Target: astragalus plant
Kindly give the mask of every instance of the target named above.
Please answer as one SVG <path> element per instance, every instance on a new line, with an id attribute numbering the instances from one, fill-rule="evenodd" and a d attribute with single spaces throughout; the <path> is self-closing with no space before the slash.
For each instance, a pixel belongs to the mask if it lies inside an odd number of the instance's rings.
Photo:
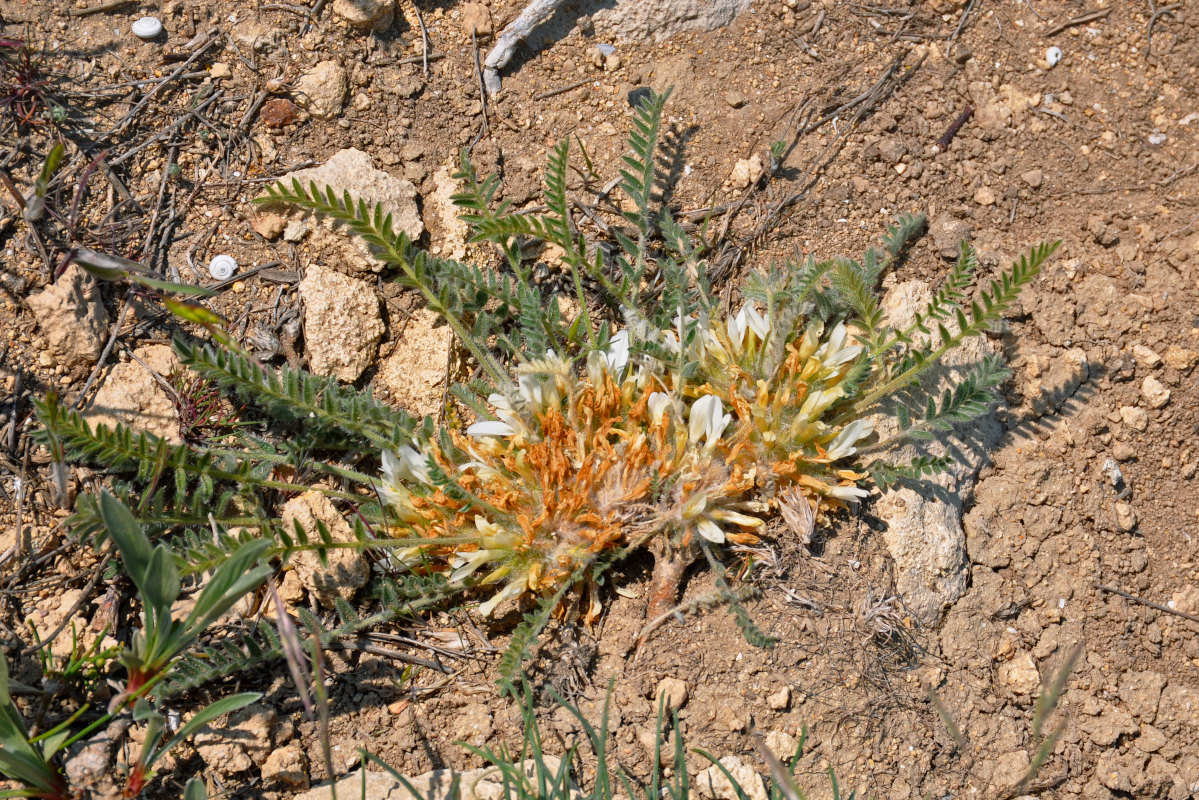
<path id="1" fill-rule="evenodd" d="M 920 398 L 919 380 L 948 350 L 991 329 L 1054 248 L 1039 246 L 968 303 L 976 260 L 968 247 L 936 297 L 905 330 L 884 322 L 875 290 L 880 275 L 923 226 L 923 218 L 907 217 L 891 230 L 883 251 L 871 250 L 863 260 L 798 261 L 753 276 L 742 288 L 739 308 L 723 308 L 705 277 L 705 248 L 655 203 L 655 151 L 666 95 L 650 97 L 637 111 L 620 185 L 627 197 L 604 242 L 590 241 L 578 230 L 566 189 L 569 141 L 552 150 L 546 175 L 546 212 L 523 215 L 493 204 L 496 181 L 479 181 L 464 158 L 461 176 L 467 189 L 457 198 L 478 242 L 493 242 L 506 259 L 498 272 L 433 258 L 392 233 L 390 220 L 353 198 L 297 183 L 272 187 L 266 201 L 296 204 L 341 220 L 362 237 L 446 318 L 489 379 L 456 392 L 481 418 L 463 431 L 449 428 L 382 453 L 381 496 L 391 516 L 393 536 L 412 540 L 400 557 L 447 571 L 450 582 L 480 587 L 484 615 L 508 598 L 548 598 L 557 607 L 568 588 L 581 588 L 585 617 L 600 613 L 599 572 L 610 556 L 643 546 L 656 554 L 660 574 L 650 608 L 672 602 L 677 567 L 725 543 L 756 543 L 768 518 L 780 512 L 799 536 L 810 533 L 810 524 L 867 495 L 869 480 L 886 481 L 943 467 L 944 460 L 857 468 L 852 457 L 874 430 L 868 417 L 891 401 L 902 434 L 918 436 L 984 412 L 1006 371 L 996 358 L 981 361 L 940 398 Z M 559 247 L 573 284 L 576 312 L 566 315 L 534 285 L 522 244 L 536 238 Z"/>
<path id="2" fill-rule="evenodd" d="M 656 558 L 649 616 L 672 606 L 683 569 L 702 554 L 715 569 L 717 583 L 751 641 L 765 643 L 726 582 L 722 560 L 730 545 L 752 545 L 777 515 L 805 542 L 814 525 L 867 496 L 871 484 L 918 477 L 946 466 L 946 457 L 925 456 L 901 465 L 877 459 L 864 467 L 854 458 L 864 443 L 877 449 L 968 420 L 984 411 L 1007 372 L 998 358 L 981 360 L 939 396 L 928 397 L 920 381 L 945 353 L 993 328 L 1056 246 L 1040 245 L 968 300 L 977 262 L 968 247 L 928 306 L 905 328 L 887 325 L 875 290 L 880 278 L 924 227 L 923 217 L 905 217 L 861 261 L 797 259 L 751 275 L 729 308 L 706 277 L 708 248 L 659 202 L 655 156 L 667 94 L 651 96 L 637 108 L 621 175 L 622 203 L 590 206 L 577 218 L 567 190 L 569 142 L 552 149 L 546 173 L 544 211 L 520 214 L 496 200 L 497 178 L 479 179 L 464 156 L 457 201 L 481 251 L 493 246 L 501 263 L 491 267 L 434 257 L 396 231 L 382 209 L 314 184 L 276 184 L 260 202 L 303 207 L 338 221 L 359 237 L 446 322 L 476 363 L 478 378 L 451 388 L 458 401 L 478 419 L 468 426 L 414 420 L 356 392 L 298 371 L 265 368 L 231 342 L 216 348 L 177 344 L 182 363 L 276 419 L 289 421 L 296 440 L 272 451 L 258 439 L 253 452 L 214 446 L 196 455 L 108 440 L 107 456 L 120 449 L 152 475 L 151 456 L 178 472 L 181 489 L 198 477 L 208 497 L 221 497 L 211 474 L 243 493 L 256 486 L 276 497 L 317 485 L 354 516 L 359 546 L 387 551 L 379 567 L 437 577 L 451 590 L 472 589 L 488 615 L 507 599 L 535 607 L 515 635 L 505 668 L 512 674 L 536 632 L 557 611 L 593 618 L 601 612 L 605 571 L 614 560 L 643 548 Z M 537 240 L 559 249 L 571 289 L 564 298 L 534 279 L 534 262 L 525 254 Z M 92 435 L 66 417 L 60 437 L 85 452 Z M 870 420 L 881 412 L 896 418 L 898 434 L 878 443 Z M 282 462 L 304 478 L 281 483 L 271 471 Z M 271 511 L 269 503 L 244 499 L 221 507 Z M 363 445 L 378 454 L 376 463 L 362 457 Z M 286 553 L 290 532 L 276 529 Z M 590 239 L 580 228 L 595 223 Z"/>

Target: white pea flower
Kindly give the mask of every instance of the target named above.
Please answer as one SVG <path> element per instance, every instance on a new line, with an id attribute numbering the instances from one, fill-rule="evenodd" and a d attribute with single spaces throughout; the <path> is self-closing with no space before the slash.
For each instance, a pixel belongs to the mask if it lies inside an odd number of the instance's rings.
<path id="1" fill-rule="evenodd" d="M 827 450 L 827 456 L 830 461 L 834 461 L 857 452 L 856 443 L 872 434 L 874 429 L 870 421 L 858 419 L 842 428 L 829 444 Z"/>
<path id="2" fill-rule="evenodd" d="M 868 490 L 855 486 L 834 486 L 826 493 L 831 497 L 850 502 L 857 502 L 858 499 L 868 496 L 869 492 Z"/>
<path id="3" fill-rule="evenodd" d="M 485 618 L 490 616 L 501 601 L 520 596 L 525 590 L 527 579 L 523 578 L 518 578 L 509 583 L 499 592 L 491 598 L 480 605 L 479 610 L 480 615 Z"/>
<path id="4" fill-rule="evenodd" d="M 497 420 L 487 420 L 474 423 L 467 428 L 467 435 L 475 437 L 495 436 L 504 437 L 513 436 L 519 429 L 523 428 L 512 408 L 511 404 L 505 395 L 494 393 L 488 396 L 488 401 L 496 410 Z"/>
<path id="5" fill-rule="evenodd" d="M 399 482 L 416 481 L 427 484 L 431 483 L 428 467 L 428 457 L 411 446 L 403 445 L 396 451 L 384 451 L 382 455 L 383 467 L 383 473 L 389 484 L 393 485 Z"/>
<path id="6" fill-rule="evenodd" d="M 752 302 L 746 302 L 736 315 L 729 318 L 727 325 L 729 338 L 735 350 L 739 352 L 743 345 L 746 331 L 753 331 L 759 342 L 764 341 L 769 331 L 769 325 L 766 319 L 757 311 Z"/>
<path id="7" fill-rule="evenodd" d="M 604 354 L 609 371 L 618 379 L 629 361 L 630 353 L 629 331 L 622 330 L 611 337 L 608 349 Z"/>
<path id="8" fill-rule="evenodd" d="M 806 398 L 799 412 L 800 418 L 811 420 L 816 418 L 835 402 L 844 396 L 844 391 L 839 385 L 828 389 L 814 391 Z"/>
<path id="9" fill-rule="evenodd" d="M 816 351 L 815 358 L 822 362 L 826 370 L 830 370 L 854 359 L 861 353 L 863 348 L 857 345 L 844 347 L 848 332 L 844 323 L 839 323 L 834 329 L 827 342 Z"/>
<path id="10" fill-rule="evenodd" d="M 708 447 L 713 447 L 731 421 L 731 415 L 723 413 L 723 406 L 720 398 L 715 395 L 705 395 L 694 402 L 690 408 L 689 434 L 691 443 L 698 443 L 702 438 Z"/>
<path id="11" fill-rule="evenodd" d="M 654 424 L 660 424 L 667 411 L 673 408 L 673 404 L 669 395 L 662 392 L 654 392 L 649 396 L 648 403 L 648 408 L 650 412 L 651 418 Z"/>

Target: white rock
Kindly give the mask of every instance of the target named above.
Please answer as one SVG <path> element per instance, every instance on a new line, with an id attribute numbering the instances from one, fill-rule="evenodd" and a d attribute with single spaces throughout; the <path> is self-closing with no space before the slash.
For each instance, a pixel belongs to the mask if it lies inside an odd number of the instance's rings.
<path id="1" fill-rule="evenodd" d="M 136 432 L 146 431 L 175 444 L 183 443 L 180 433 L 180 419 L 174 402 L 146 367 L 135 360 L 115 365 L 106 377 L 84 417 L 93 428 L 101 424 L 113 429 L 118 422 Z M 134 354 L 152 370 L 165 380 L 181 368 L 172 348 L 162 345 L 146 345 L 135 350 Z"/>
<path id="2" fill-rule="evenodd" d="M 769 800 L 762 777 L 750 766 L 744 764 L 735 756 L 727 756 L 720 759 L 720 762 L 741 788 L 750 800 Z M 715 764 L 695 776 L 695 785 L 701 796 L 713 800 L 738 800 L 739 794 L 724 772 Z"/>
<path id="3" fill-rule="evenodd" d="M 767 704 L 772 710 L 779 711 L 786 710 L 790 704 L 791 696 L 791 690 L 789 686 L 784 685 L 778 690 L 767 697 Z"/>
<path id="4" fill-rule="evenodd" d="M 363 31 L 381 32 L 389 28 L 394 20 L 395 0 L 334 0 L 332 8 L 334 15 L 347 22 L 350 27 Z"/>
<path id="5" fill-rule="evenodd" d="M 306 188 L 313 182 L 322 190 L 330 186 L 339 197 L 348 191 L 355 200 L 362 198 L 368 205 L 379 204 L 385 213 L 392 215 L 392 229 L 395 234 L 404 233 L 414 240 L 422 235 L 424 227 L 417 204 L 417 192 L 413 183 L 376 168 L 369 154 L 356 149 L 344 149 L 336 153 L 322 166 L 291 172 L 280 179 L 289 186 L 295 178 Z M 341 228 L 336 228 L 331 220 L 324 220 L 324 224 L 316 227 L 310 243 L 313 252 L 325 263 L 335 264 L 350 271 L 381 272 L 385 265 L 371 255 L 367 246 Z M 288 224 L 283 233 L 284 241 L 294 241 L 304 237 L 303 227 Z M 305 213 L 285 205 L 273 205 L 270 210 L 292 215 L 294 219 L 303 217 Z"/>
<path id="6" fill-rule="evenodd" d="M 380 312 L 378 299 L 372 287 L 365 282 L 316 265 L 310 265 L 298 288 L 304 303 L 304 333 L 310 370 L 318 375 L 331 376 L 345 382 L 353 382 L 374 362 L 378 344 L 385 331 Z"/>
<path id="7" fill-rule="evenodd" d="M 688 688 L 685 682 L 678 678 L 668 677 L 659 681 L 655 693 L 655 702 L 654 713 L 657 714 L 658 698 L 663 701 L 664 713 L 668 715 L 684 706 L 688 698 Z"/>
<path id="8" fill-rule="evenodd" d="M 1152 408 L 1159 409 L 1165 406 L 1170 400 L 1171 393 L 1156 377 L 1150 376 L 1144 379 L 1141 386 L 1141 391 L 1142 395 Z"/>
<path id="9" fill-rule="evenodd" d="M 1023 652 L 1018 654 L 1010 661 L 1001 664 L 998 670 L 1000 681 L 1010 686 L 1013 692 L 1018 695 L 1031 695 L 1040 686 L 1040 676 L 1031 653 Z"/>
<path id="10" fill-rule="evenodd" d="M 351 600 L 357 590 L 365 584 L 369 576 L 369 565 L 362 551 L 355 548 L 334 548 L 326 551 L 326 563 L 322 564 L 317 552 L 306 550 L 297 553 L 290 561 L 300 582 L 314 594 L 323 607 L 333 608 L 337 599 Z M 310 542 L 319 542 L 321 538 L 317 522 L 323 524 L 333 542 L 354 542 L 353 530 L 326 496 L 317 491 L 308 491 L 287 502 L 282 510 L 282 524 L 289 532 L 293 531 L 297 522 L 305 531 Z"/>
<path id="11" fill-rule="evenodd" d="M 1162 359 L 1160 355 L 1149 347 L 1139 344 L 1133 346 L 1132 351 L 1134 357 L 1137 362 L 1143 366 L 1150 368 L 1154 368 L 1158 366 L 1162 363 Z"/>
<path id="12" fill-rule="evenodd" d="M 883 493 L 874 509 L 887 526 L 882 536 L 895 563 L 898 590 L 908 608 L 926 625 L 936 624 L 944 607 L 960 598 L 966 592 L 969 576 L 969 563 L 962 521 L 962 503 L 975 484 L 988 453 L 1004 433 L 992 411 L 970 423 L 968 443 L 962 443 L 952 432 L 939 434 L 928 447 L 934 454 L 950 450 L 955 460 L 946 473 L 926 479 L 926 485 L 917 490 L 903 485 Z M 906 327 L 931 296 L 931 287 L 919 281 L 906 281 L 890 289 L 881 302 L 888 323 L 902 329 Z M 953 369 L 975 363 L 994 349 L 986 339 L 972 338 L 948 355 L 922 378 L 923 385 L 940 396 Z M 910 446 L 886 454 L 887 460 L 904 464 L 916 451 Z M 874 418 L 875 427 L 885 439 L 896 423 L 880 415 Z"/>
<path id="13" fill-rule="evenodd" d="M 71 265 L 56 281 L 37 294 L 30 295 L 26 301 L 46 341 L 46 352 L 54 363 L 69 368 L 92 365 L 100 355 L 107 336 L 108 315 L 101 301 L 99 289 L 93 278 L 85 273 L 76 265 Z"/>
<path id="14" fill-rule="evenodd" d="M 1119 409 L 1119 413 L 1124 424 L 1134 431 L 1143 432 L 1148 428 L 1148 419 L 1147 412 L 1143 409 L 1137 406 L 1124 406 Z"/>
<path id="15" fill-rule="evenodd" d="M 794 755 L 797 748 L 797 740 L 792 736 L 784 731 L 776 730 L 768 733 L 765 738 L 766 745 L 775 756 L 781 760 L 785 760 L 790 758 Z"/>
<path id="16" fill-rule="evenodd" d="M 738 189 L 745 189 L 757 183 L 764 171 L 764 166 L 760 155 L 755 153 L 751 158 L 738 160 L 735 165 L 730 178 L 732 185 Z"/>
<path id="17" fill-rule="evenodd" d="M 432 244 L 440 247 L 442 256 L 446 256 L 459 261 L 465 257 L 469 228 L 459 215 L 461 211 L 453 202 L 452 197 L 461 190 L 460 182 L 454 179 L 449 168 L 443 167 L 433 174 L 434 192 L 425 197 L 425 208 L 430 217 Z"/>
<path id="18" fill-rule="evenodd" d="M 329 120 L 338 116 L 342 111 L 348 90 L 348 78 L 346 70 L 336 61 L 327 60 L 318 63 L 312 70 L 303 74 L 296 82 L 295 93 L 298 103 L 315 118 L 321 120 Z"/>
<path id="19" fill-rule="evenodd" d="M 452 334 L 448 325 L 433 312 L 427 309 L 419 309 L 404 324 L 396 346 L 381 364 L 373 385 L 388 389 L 390 402 L 419 417 L 436 414 L 441 409 L 446 381 L 446 371 L 452 340 Z"/>

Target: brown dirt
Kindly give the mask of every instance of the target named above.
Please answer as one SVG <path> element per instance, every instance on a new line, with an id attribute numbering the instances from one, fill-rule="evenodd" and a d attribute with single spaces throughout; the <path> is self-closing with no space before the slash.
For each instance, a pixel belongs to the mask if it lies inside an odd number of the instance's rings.
<path id="1" fill-rule="evenodd" d="M 1108 16 L 1046 35 L 1093 5 L 1053 0 L 977 2 L 956 39 L 963 3 L 908 1 L 889 12 L 859 4 L 761 2 L 725 30 L 617 48 L 621 66 L 605 71 L 591 66 L 592 40 L 566 28 L 540 51 L 521 50 L 473 154 L 481 169 L 502 171 L 504 200 L 535 202 L 547 147 L 565 136 L 579 137 L 603 182 L 615 173 L 635 87 L 674 85 L 668 117 L 679 160 L 671 204 L 683 210 L 740 199 L 727 181 L 736 163 L 870 88 L 901 53 L 900 81 L 859 120 L 851 109 L 800 136 L 780 175 L 753 195 L 730 227 L 730 242 L 748 247 L 741 271 L 793 253 L 859 254 L 899 212 L 926 211 L 936 228 L 958 220 L 969 226 L 988 271 L 1042 239 L 1064 244 L 1001 338 L 1015 370 L 1001 414 L 1008 431 L 966 506 L 973 586 L 934 629 L 918 629 L 897 609 L 900 634 L 883 639 L 866 628 L 859 607 L 887 596 L 894 577 L 868 506 L 825 533 L 813 554 L 781 541 L 770 555 L 752 615 L 780 644 L 768 652 L 747 646 L 724 609 L 693 613 L 658 630 L 637 662 L 625 656 L 643 621 L 644 600 L 605 591 L 607 612 L 597 629 L 546 637 L 534 673 L 595 713 L 613 679 L 613 741 L 619 762 L 643 776 L 650 757 L 640 739 L 653 725 L 653 692 L 661 677 L 681 677 L 691 691 L 680 722 L 689 744 L 757 763 L 745 730 L 811 731 L 800 777 L 818 798 L 831 765 L 844 785 L 886 799 L 988 796 L 1017 777 L 1036 747 L 1031 728 L 1038 681 L 1053 673 L 1078 642 L 1084 647 L 1060 712 L 1065 732 L 1030 791 L 1042 797 L 1188 797 L 1199 790 L 1199 624 L 1098 588 L 1107 585 L 1180 611 L 1199 612 L 1196 373 L 1186 352 L 1199 348 L 1199 175 L 1197 171 L 1199 16 L 1186 7 L 1155 19 L 1150 52 L 1151 3 L 1096 3 Z M 167 43 L 139 43 L 126 32 L 136 6 L 74 20 L 45 3 L 0 0 L 1 33 L 45 44 L 48 91 L 61 94 L 93 130 L 109 130 L 143 90 L 98 88 L 167 74 L 161 56 L 210 26 L 234 34 L 193 67 L 230 66 L 212 127 L 234 127 L 269 78 L 292 80 L 323 59 L 339 59 L 350 73 L 350 102 L 335 121 L 304 119 L 272 129 L 255 120 L 220 174 L 197 174 L 221 160 L 221 139 L 189 131 L 175 142 L 182 175 L 166 195 L 179 216 L 165 258 L 185 279 L 210 283 L 203 265 L 218 252 L 300 273 L 313 258 L 303 244 L 269 243 L 252 229 L 258 181 L 355 146 L 430 197 L 435 172 L 475 139 L 482 121 L 471 46 L 452 2 L 421 2 L 437 59 L 422 76 L 419 31 L 409 2 L 393 28 L 377 37 L 349 31 L 325 12 L 310 27 L 303 16 L 241 1 L 164 4 Z M 333 745 L 343 766 L 361 744 L 408 773 L 478 763 L 452 741 L 495 746 L 516 736 L 521 717 L 493 688 L 497 656 L 472 632 L 470 654 L 442 686 L 430 671 L 398 691 L 399 664 L 375 655 L 332 653 Z M 23 301 L 49 277 L 8 196 L 0 193 L 6 296 L 0 310 L 3 425 L 26 425 L 30 398 L 53 388 L 74 396 L 86 375 L 41 366 L 41 338 Z M 169 152 L 153 145 L 117 171 L 147 213 L 88 223 L 81 240 L 139 258 Z M 83 588 L 95 563 L 68 547 L 5 593 L 9 655 L 21 621 L 32 612 L 52 618 L 61 587 Z M 28 477 L 21 514 L 39 544 L 59 534 L 43 453 L 11 447 L 3 464 L 3 491 L 15 499 L 14 475 Z M 269 282 L 257 274 L 230 288 L 216 305 L 240 326 L 278 319 L 299 304 L 294 282 Z M 177 118 L 205 76 L 166 92 L 114 142 L 114 156 Z M 325 777 L 313 723 L 305 722 L 282 669 L 261 684 L 280 713 L 294 719 L 317 781 Z M 53 129 L 45 123 L 27 130 L 29 148 L 2 158 L 16 185 L 28 193 Z M 897 277 L 938 281 L 946 265 L 927 236 Z M 767 244 L 749 242 L 773 201 L 802 192 Z M 121 341 L 167 340 L 168 328 L 138 308 Z M 390 353 L 414 304 L 387 288 Z M 258 53 L 235 35 L 255 25 L 283 32 L 274 49 Z M 577 726 L 545 706 L 546 738 L 574 742 Z M 648 560 L 621 568 L 630 595 L 645 594 Z M 1122 469 L 1135 527 L 1103 468 L 1109 457 Z M 933 690 L 967 741 L 960 750 L 929 698 Z M 941 153 L 933 147 L 967 105 L 975 112 Z M 1147 379 L 1160 381 L 1171 398 L 1155 409 L 1143 392 Z M 88 209 L 108 210 L 106 178 L 97 174 Z M 686 590 L 690 599 L 710 591 L 711 575 L 697 569 Z M 496 28 L 516 15 L 516 3 L 490 0 Z M 502 648 L 510 618 L 481 631 Z M 15 508 L 4 503 L 5 545 L 14 540 Z M 535 96 L 585 78 L 588 84 L 547 100 Z M 789 686 L 790 704 L 774 709 L 766 698 Z M 1050 44 L 1065 52 L 1055 68 L 1041 63 Z M 115 315 L 123 296 L 107 289 L 106 304 Z M 7 154 L 20 138 L 9 129 L 2 144 Z M 434 245 L 443 229 L 425 213 Z M 435 629 L 467 622 L 448 618 L 431 620 Z"/>

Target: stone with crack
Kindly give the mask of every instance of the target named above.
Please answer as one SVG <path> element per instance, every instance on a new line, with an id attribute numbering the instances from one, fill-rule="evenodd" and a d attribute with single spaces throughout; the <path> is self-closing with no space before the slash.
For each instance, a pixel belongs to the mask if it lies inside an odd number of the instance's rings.
<path id="1" fill-rule="evenodd" d="M 53 363 L 67 368 L 88 367 L 95 363 L 103 348 L 107 332 L 108 315 L 101 301 L 99 290 L 94 280 L 75 265 L 70 265 L 58 280 L 41 291 L 28 297 L 26 301 L 46 341 L 46 352 Z"/>
<path id="2" fill-rule="evenodd" d="M 113 430 L 118 423 L 136 432 L 144 431 L 159 437 L 172 444 L 182 444 L 179 413 L 174 400 L 159 381 L 167 379 L 181 368 L 172 348 L 162 345 L 146 345 L 135 349 L 134 354 L 139 359 L 115 365 L 104 379 L 93 401 L 84 414 L 85 420 L 94 428 L 101 424 Z"/>
<path id="3" fill-rule="evenodd" d="M 948 453 L 954 460 L 947 471 L 924 480 L 918 490 L 903 485 L 886 490 L 875 506 L 876 513 L 887 525 L 882 537 L 895 563 L 898 591 L 908 609 L 924 624 L 935 625 L 945 608 L 963 596 L 969 583 L 969 562 L 962 520 L 963 498 L 974 488 L 979 471 L 1004 432 L 992 411 L 972 421 L 969 445 L 955 436 L 952 431 L 937 433 L 931 442 L 922 444 L 922 449 L 937 454 Z M 888 324 L 903 329 L 932 296 L 929 285 L 913 279 L 890 288 L 881 303 Z M 923 387 L 939 397 L 956 368 L 977 362 L 994 349 L 986 339 L 972 337 L 946 355 L 940 364 L 928 371 L 922 378 Z M 919 453 L 913 444 L 888 452 L 887 461 L 903 464 Z M 896 421 L 882 414 L 874 417 L 875 427 L 884 441 L 895 429 Z"/>
<path id="4" fill-rule="evenodd" d="M 304 331 L 309 367 L 315 374 L 332 377 L 345 382 L 353 382 L 374 362 L 378 345 L 385 331 L 379 308 L 379 301 L 372 287 L 362 281 L 316 265 L 310 265 L 298 288 L 304 303 Z"/>
<path id="5" fill-rule="evenodd" d="M 292 559 L 293 571 L 300 583 L 316 596 L 321 605 L 327 608 L 334 608 L 337 599 L 351 600 L 357 590 L 365 584 L 369 576 L 369 565 L 363 553 L 355 548 L 334 548 L 327 550 L 323 565 L 317 553 L 310 550 L 301 551 Z M 321 541 L 320 527 L 324 527 L 333 543 L 342 543 L 355 541 L 352 528 L 335 508 L 330 500 L 318 491 L 309 491 L 287 502 L 282 511 L 282 524 L 291 533 L 297 524 L 304 530 L 310 543 Z"/>
<path id="6" fill-rule="evenodd" d="M 418 206 L 416 188 L 411 182 L 376 168 L 371 156 L 360 150 L 351 148 L 338 151 L 322 165 L 289 173 L 279 181 L 289 189 L 297 179 L 307 192 L 313 182 L 323 194 L 329 188 L 340 199 L 348 192 L 356 203 L 361 198 L 369 207 L 377 203 L 392 220 L 391 231 L 393 235 L 406 234 L 413 242 L 421 237 L 424 227 Z M 382 272 L 386 265 L 372 255 L 368 246 L 359 239 L 336 227 L 332 220 L 326 219 L 323 225 L 313 225 L 308 245 L 317 259 L 350 272 Z M 283 203 L 270 203 L 264 211 L 288 214 L 290 221 L 283 233 L 284 241 L 295 241 L 303 235 L 301 227 L 293 225 L 307 216 L 307 212 Z"/>

